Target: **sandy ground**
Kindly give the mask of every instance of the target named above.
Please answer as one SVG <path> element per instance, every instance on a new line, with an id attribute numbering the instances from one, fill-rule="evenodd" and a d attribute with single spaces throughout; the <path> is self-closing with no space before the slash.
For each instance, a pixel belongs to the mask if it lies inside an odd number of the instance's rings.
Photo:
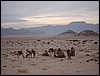
<path id="1" fill-rule="evenodd" d="M 54 36 L 56 37 L 2 37 L 1 40 L 1 75 L 99 75 L 99 37 L 80 37 L 68 36 L 60 37 Z M 68 60 L 67 58 L 67 54 L 64 52 L 66 56 L 66 58 L 55 58 L 51 56 L 44 56 L 40 55 L 45 51 L 43 50 L 47 50 L 52 47 L 55 48 L 61 48 L 62 50 L 66 50 L 71 48 L 73 46 L 75 48 L 76 52 L 74 57 L 72 57 L 72 60 Z M 30 49 L 33 48 L 36 52 L 36 57 L 34 58 L 23 58 L 21 55 L 19 60 L 18 61 L 17 55 L 13 55 L 14 51 L 22 50 L 24 53 L 25 55 L 26 53 L 26 49 Z"/>

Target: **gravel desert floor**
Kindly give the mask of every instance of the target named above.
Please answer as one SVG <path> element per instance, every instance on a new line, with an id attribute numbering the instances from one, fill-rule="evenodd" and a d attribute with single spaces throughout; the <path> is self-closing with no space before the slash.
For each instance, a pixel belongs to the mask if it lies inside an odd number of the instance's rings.
<path id="1" fill-rule="evenodd" d="M 35 37 L 31 36 L 29 37 L 2 37 L 1 40 L 1 75 L 99 75 L 99 37 L 89 36 L 37 36 Z M 64 53 L 66 57 L 67 58 L 56 58 L 50 55 L 51 56 L 42 56 L 42 55 L 45 50 L 49 50 L 49 48 L 55 48 L 53 49 L 62 48 L 60 49 L 64 50 Z M 23 51 L 25 56 L 26 54 L 26 49 L 34 49 L 36 52 L 36 57 L 34 58 L 29 57 L 27 58 L 23 58 L 21 55 L 19 59 L 18 59 L 17 55 L 14 54 L 15 51 Z M 74 47 L 75 49 L 75 56 L 73 56 L 71 60 L 66 59 L 68 58 L 68 57 L 65 51 L 68 50 L 66 49 L 71 49 L 71 47 Z"/>

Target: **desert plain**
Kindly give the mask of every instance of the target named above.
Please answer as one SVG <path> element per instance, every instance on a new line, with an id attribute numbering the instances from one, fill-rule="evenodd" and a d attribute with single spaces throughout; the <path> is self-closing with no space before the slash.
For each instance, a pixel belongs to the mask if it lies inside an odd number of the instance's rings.
<path id="1" fill-rule="evenodd" d="M 99 75 L 99 36 L 20 36 L 18 37 L 1 37 L 1 75 Z M 64 50 L 64 54 L 65 54 L 66 58 L 56 58 L 51 55 L 49 56 L 42 56 L 45 50 L 49 51 L 49 48 L 55 48 L 53 49 L 62 48 L 60 49 Z M 26 53 L 26 49 L 34 49 L 36 52 L 36 57 L 34 58 L 29 57 L 27 58 L 23 58 L 21 55 L 19 59 L 18 59 L 17 55 L 14 54 L 14 52 L 19 50 L 24 52 L 24 56 Z M 71 47 L 74 47 L 75 49 L 75 56 L 71 57 L 73 58 L 69 60 L 67 59 L 68 57 L 66 52 L 65 52 L 67 49 L 71 49 Z"/>

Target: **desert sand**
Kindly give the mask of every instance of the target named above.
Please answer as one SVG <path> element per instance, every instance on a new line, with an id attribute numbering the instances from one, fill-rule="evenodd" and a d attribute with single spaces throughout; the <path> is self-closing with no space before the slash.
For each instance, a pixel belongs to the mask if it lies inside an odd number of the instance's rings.
<path id="1" fill-rule="evenodd" d="M 1 37 L 1 75 L 99 75 L 99 37 L 91 36 L 43 36 L 37 37 L 39 36 L 33 37 L 35 36 L 31 36 L 29 37 Z M 48 50 L 50 48 L 61 48 L 62 50 L 66 50 L 71 48 L 73 46 L 75 49 L 75 56 L 73 56 L 71 60 L 69 60 L 67 59 L 67 55 L 65 52 L 66 58 L 56 58 L 52 56 L 42 56 L 42 52 L 43 54 L 44 50 Z M 20 56 L 19 61 L 17 55 L 14 55 L 14 52 L 20 50 L 22 50 L 26 55 L 26 49 L 31 49 L 33 48 L 36 52 L 36 57 L 34 58 L 22 58 L 24 57 Z"/>

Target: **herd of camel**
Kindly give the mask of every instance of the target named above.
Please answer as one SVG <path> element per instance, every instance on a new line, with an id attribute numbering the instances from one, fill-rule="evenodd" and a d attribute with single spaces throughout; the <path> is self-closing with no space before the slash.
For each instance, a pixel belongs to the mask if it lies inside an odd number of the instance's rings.
<path id="1" fill-rule="evenodd" d="M 44 51 L 48 54 L 49 53 L 53 53 L 53 57 L 60 58 L 66 58 L 66 57 L 63 50 L 60 49 L 62 48 L 55 49 L 51 48 L 50 47 L 48 51 L 46 50 Z M 71 49 L 66 50 L 65 52 L 67 53 L 68 59 L 68 60 L 72 59 L 71 56 L 75 56 L 75 50 L 72 46 Z M 34 59 L 36 55 L 36 51 L 32 50 L 34 49 L 28 50 L 27 48 L 26 53 L 27 51 L 26 55 L 26 59 L 28 56 L 31 56 L 31 59 L 33 57 Z M 23 51 L 17 51 L 18 60 L 20 55 L 21 56 L 22 55 L 24 59 L 25 57 Z M 32 57 L 32 55 L 33 55 L 33 56 Z"/>

